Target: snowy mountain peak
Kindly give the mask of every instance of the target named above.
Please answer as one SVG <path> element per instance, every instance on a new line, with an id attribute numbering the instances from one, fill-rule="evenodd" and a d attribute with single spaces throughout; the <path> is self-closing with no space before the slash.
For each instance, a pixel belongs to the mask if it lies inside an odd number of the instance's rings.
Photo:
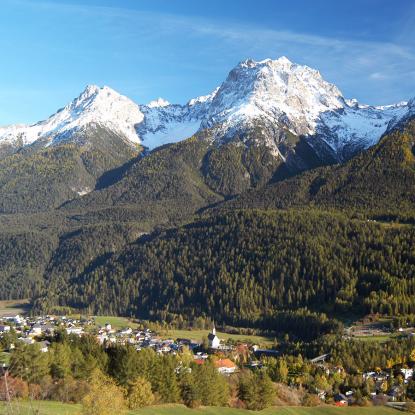
<path id="1" fill-rule="evenodd" d="M 18 125 L 0 128 L 0 142 L 5 142 L 14 145 L 19 141 L 19 145 L 29 145 L 38 140 L 44 142 L 47 146 L 55 144 L 63 140 L 67 141 L 75 133 L 91 125 L 100 125 L 125 138 L 127 142 L 136 143 L 140 142 L 135 130 L 135 125 L 141 122 L 144 117 L 139 108 L 133 101 L 108 87 L 101 88 L 95 85 L 88 85 L 82 93 L 70 103 L 50 117 L 33 125 Z"/>
<path id="2" fill-rule="evenodd" d="M 285 56 L 282 56 L 277 59 L 276 58 L 276 62 L 280 63 L 281 64 L 287 65 L 291 65 L 294 63 L 292 62 Z M 272 61 L 271 59 L 267 59 L 268 61 Z"/>
<path id="3" fill-rule="evenodd" d="M 345 104 L 341 92 L 333 85 L 325 81 L 317 71 L 308 67 L 295 64 L 285 57 L 274 60 L 268 59 L 257 62 L 251 59 L 246 60 L 237 65 L 230 73 L 215 95 L 207 117 L 202 124 L 204 128 L 223 123 L 228 134 L 232 134 L 234 129 L 255 119 L 261 119 L 266 122 L 284 121 L 287 127 L 297 134 L 309 134 L 314 131 L 319 114 L 323 112 L 343 108 Z"/>
<path id="4" fill-rule="evenodd" d="M 216 87 L 211 93 L 207 95 L 197 97 L 192 99 L 188 101 L 187 105 L 189 106 L 193 106 L 199 104 L 203 104 L 209 102 L 211 102 L 216 95 L 219 89 L 219 87 Z"/>
<path id="5" fill-rule="evenodd" d="M 147 106 L 150 108 L 154 108 L 165 107 L 171 105 L 168 101 L 160 97 L 159 98 L 148 103 Z"/>
<path id="6" fill-rule="evenodd" d="M 82 99 L 87 99 L 87 98 L 97 94 L 100 90 L 101 89 L 99 86 L 92 84 L 90 84 L 85 87 L 84 91 L 80 94 L 79 98 Z"/>

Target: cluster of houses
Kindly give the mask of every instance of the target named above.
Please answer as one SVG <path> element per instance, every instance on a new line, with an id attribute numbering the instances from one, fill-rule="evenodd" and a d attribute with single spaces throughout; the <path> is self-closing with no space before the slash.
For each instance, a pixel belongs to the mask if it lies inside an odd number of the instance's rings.
<path id="1" fill-rule="evenodd" d="M 362 377 L 364 381 L 369 379 L 373 380 L 374 390 L 371 394 L 374 403 L 382 399 L 382 404 L 390 401 L 395 402 L 404 396 L 404 385 L 407 385 L 411 380 L 415 380 L 415 368 L 396 364 L 395 368 L 383 370 L 379 368 L 377 371 L 368 371 L 363 373 Z M 327 375 L 344 372 L 344 368 L 325 363 L 330 354 L 324 354 L 309 361 L 323 369 Z M 334 394 L 334 400 L 337 406 L 345 406 L 355 403 L 355 398 L 354 393 L 351 389 L 342 393 Z M 390 387 L 390 380 L 398 377 L 401 377 L 401 384 L 395 384 Z M 327 393 L 323 391 L 318 391 L 318 396 L 323 400 L 325 400 Z"/>
<path id="2" fill-rule="evenodd" d="M 81 321 L 65 317 L 45 316 L 31 317 L 16 315 L 17 316 L 3 317 L 0 323 L 0 337 L 13 329 L 17 336 L 17 341 L 26 344 L 33 344 L 37 343 L 40 347 L 40 352 L 47 352 L 50 344 L 47 340 L 41 340 L 41 339 L 54 334 L 57 329 L 64 329 L 68 335 L 69 334 L 83 335 L 87 326 L 91 326 L 94 322 L 91 320 L 87 320 Z M 16 344 L 11 344 L 10 348 L 13 349 Z"/>
<path id="3" fill-rule="evenodd" d="M 125 345 L 129 344 L 139 350 L 146 348 L 151 348 L 160 354 L 177 353 L 185 347 L 194 353 L 195 362 L 200 365 L 208 358 L 208 354 L 199 351 L 202 342 L 184 338 L 175 340 L 163 338 L 149 329 L 133 329 L 129 327 L 118 329 L 113 328 L 109 322 L 98 328 L 93 319 L 85 319 L 79 320 L 62 316 L 49 316 L 29 317 L 17 315 L 16 316 L 4 317 L 0 320 L 0 337 L 13 330 L 17 336 L 17 341 L 26 344 L 38 344 L 40 352 L 47 352 L 51 343 L 46 338 L 53 335 L 58 330 L 65 330 L 68 335 L 82 336 L 87 333 L 96 336 L 98 342 L 106 347 L 115 344 Z M 225 344 L 217 336 L 215 326 L 207 337 L 210 353 L 232 351 L 233 347 Z M 226 374 L 234 373 L 238 367 L 231 359 L 216 359 L 215 364 L 219 372 Z M 10 349 L 15 348 L 15 344 L 11 343 Z"/>
<path id="4" fill-rule="evenodd" d="M 107 323 L 99 327 L 92 318 L 79 320 L 63 316 L 48 316 L 30 317 L 17 315 L 0 319 L 0 338 L 13 330 L 17 341 L 26 344 L 38 344 L 40 352 L 47 352 L 50 345 L 47 338 L 54 335 L 57 330 L 63 330 L 69 335 L 83 336 L 87 334 L 96 336 L 97 341 L 104 346 L 109 346 L 115 344 L 130 345 L 138 351 L 145 348 L 150 348 L 160 354 L 175 354 L 186 348 L 193 353 L 195 363 L 201 365 L 205 363 L 210 354 L 217 354 L 219 358 L 215 359 L 214 363 L 218 371 L 226 376 L 238 371 L 235 362 L 238 356 L 245 354 L 259 359 L 263 355 L 278 356 L 278 351 L 269 349 L 260 349 L 255 344 L 249 347 L 245 344 L 231 346 L 223 342 L 218 336 L 214 327 L 207 337 L 208 343 L 208 353 L 202 351 L 201 342 L 185 338 L 177 339 L 162 338 L 150 329 L 133 329 L 129 327 L 118 329 L 113 328 L 111 324 Z M 402 379 L 402 384 L 406 384 L 414 378 L 414 368 L 399 367 L 394 370 L 365 372 L 363 376 L 364 381 L 371 378 L 374 383 L 377 393 L 373 392 L 373 400 L 377 399 L 379 392 L 383 391 L 390 377 L 400 375 Z M 327 376 L 334 371 L 342 371 L 342 367 L 334 367 L 326 363 L 329 353 L 313 358 L 310 362 L 325 369 Z M 341 406 L 353 403 L 354 397 L 352 391 L 348 391 L 343 394 L 340 393 L 333 397 L 337 405 Z M 396 401 L 403 395 L 403 386 L 398 385 L 390 388 L 385 396 L 389 400 Z M 261 360 L 252 360 L 247 366 L 254 370 L 263 366 Z M 321 390 L 319 397 L 324 401 L 326 393 Z M 16 348 L 15 344 L 10 344 L 10 349 Z"/>

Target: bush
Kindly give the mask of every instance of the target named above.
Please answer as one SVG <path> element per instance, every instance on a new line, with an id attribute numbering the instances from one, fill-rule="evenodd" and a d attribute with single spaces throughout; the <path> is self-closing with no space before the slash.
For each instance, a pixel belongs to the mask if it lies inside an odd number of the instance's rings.
<path id="1" fill-rule="evenodd" d="M 27 398 L 29 394 L 28 384 L 20 378 L 16 378 L 8 376 L 7 381 L 7 388 L 6 387 L 5 380 L 3 376 L 0 380 L 0 400 L 7 400 L 7 389 L 10 399 L 17 398 Z"/>
<path id="2" fill-rule="evenodd" d="M 302 401 L 303 406 L 309 407 L 313 407 L 321 405 L 321 401 L 319 397 L 317 395 L 313 394 L 306 394 L 303 399 L 303 403 Z"/>

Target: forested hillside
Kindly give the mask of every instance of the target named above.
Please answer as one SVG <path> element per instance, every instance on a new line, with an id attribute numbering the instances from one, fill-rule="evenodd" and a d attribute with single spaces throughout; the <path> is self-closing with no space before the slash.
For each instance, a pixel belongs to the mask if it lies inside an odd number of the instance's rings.
<path id="1" fill-rule="evenodd" d="M 307 210 L 281 212 L 241 211 L 209 218 L 172 231 L 164 232 L 149 240 L 141 240 L 85 272 L 64 281 L 57 272 L 47 283 L 47 294 L 36 301 L 37 309 L 49 310 L 57 305 L 67 305 L 93 313 L 134 315 L 141 318 L 186 319 L 206 315 L 226 324 L 282 329 L 284 318 L 278 313 L 284 310 L 297 310 L 304 307 L 317 312 L 325 312 L 332 316 L 338 313 L 379 312 L 389 314 L 414 313 L 415 231 L 410 225 L 392 226 L 388 224 L 349 219 L 343 215 Z"/>
<path id="2" fill-rule="evenodd" d="M 336 323 L 330 319 L 340 314 L 378 312 L 392 315 L 414 313 L 414 229 L 411 224 L 414 216 L 415 164 L 414 148 L 415 122 L 410 120 L 383 138 L 379 144 L 344 164 L 314 169 L 284 180 L 287 171 L 265 146 L 256 145 L 244 146 L 242 142 L 229 142 L 218 147 L 211 145 L 208 131 L 179 143 L 162 147 L 102 176 L 95 191 L 66 203 L 59 209 L 45 213 L 41 220 L 36 216 L 15 220 L 11 217 L 6 220 L 0 245 L 5 257 L 3 298 L 20 297 L 33 293 L 36 311 L 49 311 L 68 306 L 96 314 L 116 314 L 170 320 L 188 320 L 205 315 L 225 324 L 289 331 L 295 327 L 296 333 L 311 336 L 336 330 Z M 70 146 L 62 146 L 59 151 L 76 151 Z M 15 239 L 24 246 L 24 250 L 16 249 Z M 35 153 L 35 157 L 47 157 L 48 150 L 44 153 Z M 37 245 L 30 230 L 37 231 Z M 63 178 L 73 173 L 64 170 Z M 27 259 L 20 259 L 27 250 Z M 402 222 L 391 223 L 391 218 Z"/>
<path id="3" fill-rule="evenodd" d="M 117 136 L 95 125 L 92 130 L 84 131 L 79 137 L 80 142 L 87 141 L 86 145 L 78 145 L 71 143 L 39 149 L 35 147 L 26 148 L 15 154 L 0 160 L 0 213 L 39 212 L 57 208 L 66 201 L 76 198 L 95 189 L 98 179 L 106 173 L 119 167 L 130 160 L 138 154 L 139 150 L 127 145 Z"/>
<path id="4" fill-rule="evenodd" d="M 413 217 L 415 204 L 415 119 L 412 119 L 383 137 L 379 144 L 360 154 L 344 164 L 319 168 L 301 174 L 287 180 L 275 183 L 257 190 L 248 191 L 235 200 L 226 204 L 224 208 L 286 208 L 298 206 L 314 206 L 322 208 L 338 209 L 349 213 L 358 212 L 365 214 L 405 217 Z"/>

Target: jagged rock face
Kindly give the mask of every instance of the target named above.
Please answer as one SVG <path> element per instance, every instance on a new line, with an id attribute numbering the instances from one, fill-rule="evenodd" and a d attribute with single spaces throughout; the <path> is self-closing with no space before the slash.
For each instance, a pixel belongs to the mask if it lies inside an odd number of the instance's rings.
<path id="1" fill-rule="evenodd" d="M 138 105 L 128 98 L 107 87 L 88 86 L 80 96 L 46 120 L 30 126 L 18 125 L 0 128 L 0 156 L 9 154 L 24 146 L 44 147 L 57 145 L 63 142 L 74 142 L 80 145 L 88 144 L 86 131 L 92 126 L 98 126 L 112 132 L 127 145 L 135 148 L 139 143 L 150 150 L 164 144 L 180 141 L 191 136 L 200 130 L 209 129 L 208 139 L 219 145 L 233 140 L 242 141 L 246 145 L 256 142 L 267 146 L 275 156 L 285 160 L 291 158 L 293 148 L 292 135 L 300 140 L 324 162 L 345 160 L 362 150 L 376 144 L 384 133 L 414 112 L 415 102 L 379 107 L 363 105 L 354 100 L 345 99 L 337 87 L 325 81 L 317 70 L 290 62 L 286 57 L 273 60 L 269 59 L 258 62 L 247 60 L 240 63 L 232 70 L 221 86 L 208 95 L 193 99 L 184 105 L 172 104 L 161 98 L 144 105 Z"/>
<path id="2" fill-rule="evenodd" d="M 277 154 L 285 158 L 283 149 L 285 141 L 283 132 L 287 130 L 293 134 L 305 138 L 310 147 L 314 148 L 321 158 L 326 158 L 330 152 L 330 158 L 340 161 L 346 159 L 360 151 L 376 144 L 389 125 L 406 114 L 409 106 L 405 103 L 381 107 L 361 105 L 356 100 L 346 100 L 337 87 L 325 81 L 319 72 L 306 66 L 297 65 L 283 57 L 276 60 L 269 59 L 259 62 L 249 60 L 242 62 L 232 70 L 216 94 L 202 123 L 202 128 L 212 128 L 215 137 L 221 140 L 237 136 L 245 136 L 246 132 L 255 128 L 259 129 L 264 141 Z"/>

